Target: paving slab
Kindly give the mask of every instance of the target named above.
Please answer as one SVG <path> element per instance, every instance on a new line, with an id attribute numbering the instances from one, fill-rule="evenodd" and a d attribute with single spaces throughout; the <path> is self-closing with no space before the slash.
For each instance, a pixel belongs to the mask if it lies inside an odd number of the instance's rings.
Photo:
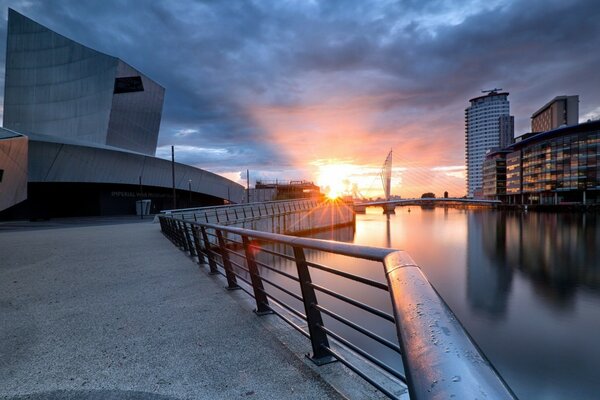
<path id="1" fill-rule="evenodd" d="M 143 222 L 112 225 L 90 224 L 29 229 L 19 226 L 0 230 L 0 399 L 54 399 L 236 399 L 337 399 L 343 397 L 310 366 L 286 347 L 256 315 L 241 307 L 236 297 L 244 294 L 225 292 L 221 281 L 198 270 L 186 255 L 165 238 L 156 224 Z"/>

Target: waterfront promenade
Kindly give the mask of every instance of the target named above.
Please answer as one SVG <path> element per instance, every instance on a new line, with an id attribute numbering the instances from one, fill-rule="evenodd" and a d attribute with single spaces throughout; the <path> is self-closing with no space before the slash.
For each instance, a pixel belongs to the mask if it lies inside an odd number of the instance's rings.
<path id="1" fill-rule="evenodd" d="M 329 373 L 334 376 L 347 373 L 337 364 L 317 368 L 301 356 L 309 344 L 293 347 L 298 335 L 282 335 L 275 316 L 256 317 L 246 295 L 239 291 L 227 292 L 219 278 L 198 270 L 197 264 L 163 237 L 158 226 L 147 221 L 124 220 L 104 221 L 90 219 L 79 222 L 0 224 L 0 399 L 230 399 L 234 398 L 263 399 L 290 398 L 313 399 L 344 398 L 320 376 Z M 358 398 L 379 396 L 361 386 L 356 393 Z"/>

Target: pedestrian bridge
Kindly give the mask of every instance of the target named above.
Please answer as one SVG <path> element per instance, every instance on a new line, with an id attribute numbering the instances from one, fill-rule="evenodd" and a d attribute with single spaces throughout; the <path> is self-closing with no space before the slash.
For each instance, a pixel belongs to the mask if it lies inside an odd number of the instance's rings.
<path id="1" fill-rule="evenodd" d="M 461 198 L 411 198 L 409 199 L 385 200 L 378 201 L 362 202 L 354 203 L 354 211 L 358 213 L 364 213 L 367 207 L 382 207 L 386 213 L 393 213 L 396 206 L 423 205 L 455 205 L 459 204 L 463 205 L 488 206 L 495 206 L 502 203 L 498 200 L 490 200 Z"/>

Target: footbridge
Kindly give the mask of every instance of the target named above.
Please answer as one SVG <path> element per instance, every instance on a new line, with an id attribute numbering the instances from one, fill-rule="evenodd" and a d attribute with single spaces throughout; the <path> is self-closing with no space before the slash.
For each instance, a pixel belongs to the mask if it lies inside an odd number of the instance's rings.
<path id="1" fill-rule="evenodd" d="M 354 203 L 354 211 L 357 213 L 364 213 L 367 207 L 381 207 L 384 209 L 384 213 L 394 213 L 395 207 L 400 206 L 411 206 L 409 205 L 422 206 L 449 205 L 462 205 L 485 206 L 496 206 L 502 203 L 498 200 L 471 199 L 459 198 L 411 198 L 407 199 L 387 200 L 376 201 L 360 202 Z"/>

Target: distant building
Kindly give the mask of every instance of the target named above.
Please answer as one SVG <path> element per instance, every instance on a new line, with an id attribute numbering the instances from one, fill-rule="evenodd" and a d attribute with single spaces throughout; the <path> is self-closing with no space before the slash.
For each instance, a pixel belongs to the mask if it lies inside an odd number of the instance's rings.
<path id="1" fill-rule="evenodd" d="M 572 126 L 565 126 L 545 132 L 528 134 L 522 139 L 516 142 L 499 153 L 490 153 L 486 162 L 490 165 L 497 161 L 495 157 L 504 157 L 506 161 L 506 201 L 511 204 L 554 204 L 569 203 L 600 204 L 600 121 L 593 121 Z M 498 170 L 496 179 L 501 180 L 502 172 Z M 491 182 L 493 178 L 491 176 L 487 179 Z"/>
<path id="2" fill-rule="evenodd" d="M 510 151 L 498 149 L 493 149 L 488 152 L 484 161 L 483 172 L 483 196 L 488 199 L 497 200 L 505 200 L 506 195 L 507 177 L 506 155 Z"/>
<path id="3" fill-rule="evenodd" d="M 531 115 L 531 132 L 535 133 L 549 131 L 565 125 L 570 126 L 578 124 L 579 114 L 579 95 L 568 96 L 564 95 L 556 97 Z"/>
<path id="4" fill-rule="evenodd" d="M 490 149 L 499 147 L 503 144 L 512 141 L 514 121 L 510 115 L 510 106 L 507 92 L 498 92 L 496 88 L 488 94 L 470 99 L 471 104 L 465 111 L 465 139 L 467 182 L 467 196 L 472 197 L 482 192 L 483 178 L 483 164 L 486 152 Z"/>
<path id="5" fill-rule="evenodd" d="M 62 216 L 124 214 L 136 213 L 136 200 L 152 200 L 152 212 L 172 207 L 174 184 L 179 207 L 221 204 L 225 202 L 241 202 L 244 192 L 242 186 L 218 175 L 187 165 L 175 163 L 175 183 L 172 179 L 170 161 L 154 157 L 156 149 L 163 104 L 164 88 L 121 60 L 86 47 L 47 28 L 9 8 L 7 34 L 3 126 L 0 130 L 0 219 L 19 218 L 44 218 Z"/>
<path id="6" fill-rule="evenodd" d="M 500 134 L 499 147 L 504 148 L 508 146 L 514 142 L 514 116 L 506 115 L 500 115 L 499 118 L 499 136 Z"/>
<path id="7" fill-rule="evenodd" d="M 320 192 L 320 188 L 312 182 L 300 180 L 302 181 L 257 181 L 254 189 L 250 189 L 249 197 L 250 202 L 269 201 L 293 199 L 312 198 L 316 198 L 321 199 L 324 195 Z"/>

